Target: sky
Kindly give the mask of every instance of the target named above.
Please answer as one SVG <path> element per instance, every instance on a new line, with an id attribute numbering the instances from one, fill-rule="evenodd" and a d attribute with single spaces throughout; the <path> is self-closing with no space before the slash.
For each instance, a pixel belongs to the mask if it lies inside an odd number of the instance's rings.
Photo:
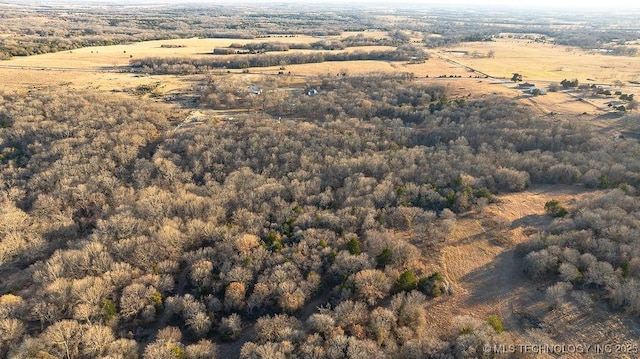
<path id="1" fill-rule="evenodd" d="M 577 9 L 605 9 L 613 11 L 618 11 L 626 9 L 640 9 L 640 0 L 615 0 L 615 2 L 586 0 L 490 0 L 475 1 L 471 0 L 197 0 L 46 0 L 0 0 L 0 3 L 7 2 L 28 4 L 29 3 L 98 3 L 103 4 L 107 3 L 128 4 L 178 4 L 195 3 L 218 4 L 258 4 L 262 5 L 273 4 L 296 4 L 311 3 L 317 6 L 322 4 L 333 5 L 353 5 L 358 4 L 391 7 L 395 4 L 404 8 L 412 6 L 419 7 L 423 5 L 463 5 L 471 7 L 476 6 L 497 6 L 507 8 L 519 8 L 534 7 L 550 9 L 554 8 Z"/>
<path id="2" fill-rule="evenodd" d="M 477 4 L 490 5 L 496 5 L 514 7 L 525 7 L 531 5 L 550 8 L 554 7 L 573 8 L 612 8 L 616 9 L 629 8 L 640 8 L 639 1 L 637 0 L 617 0 L 613 2 L 604 1 L 582 0 L 534 0 L 528 1 L 488 0 L 480 1 L 458 0 L 450 0 L 445 3 Z"/>

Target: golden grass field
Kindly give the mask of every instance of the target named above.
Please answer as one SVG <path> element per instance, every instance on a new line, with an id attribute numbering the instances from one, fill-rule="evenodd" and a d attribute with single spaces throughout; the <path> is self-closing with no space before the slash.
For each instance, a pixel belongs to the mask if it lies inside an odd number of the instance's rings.
<path id="1" fill-rule="evenodd" d="M 537 335 L 543 335 L 546 343 L 572 342 L 572 335 L 576 335 L 585 340 L 598 340 L 606 342 L 608 338 L 601 336 L 602 329 L 611 324 L 621 328 L 624 315 L 609 315 L 600 321 L 588 321 L 590 315 L 603 316 L 605 312 L 582 314 L 578 311 L 571 311 L 582 324 L 575 325 L 564 318 L 558 318 L 555 312 L 549 312 L 544 306 L 544 284 L 532 288 L 533 283 L 527 280 L 523 272 L 522 263 L 515 251 L 516 245 L 526 240 L 529 232 L 537 232 L 552 220 L 544 213 L 544 205 L 548 200 L 556 199 L 571 209 L 577 201 L 593 196 L 602 195 L 602 191 L 589 191 L 576 187 L 560 185 L 539 185 L 522 192 L 497 196 L 497 203 L 490 205 L 481 213 L 474 213 L 459 219 L 441 251 L 436 268 L 440 268 L 455 290 L 455 296 L 438 299 L 429 303 L 429 320 L 435 333 L 438 328 L 451 327 L 457 315 L 469 315 L 480 319 L 495 314 L 499 315 L 505 326 L 505 342 L 520 343 L 535 342 Z M 566 335 L 550 338 L 545 330 L 535 331 L 525 330 L 522 321 L 523 314 L 540 316 L 543 324 L 561 330 L 568 324 L 573 330 Z"/>
<path id="2" fill-rule="evenodd" d="M 446 49 L 446 51 L 466 51 L 470 53 L 474 51 L 485 54 L 492 49 L 495 53 L 495 58 L 475 58 L 468 56 L 446 55 L 492 76 L 510 78 L 514 72 L 522 74 L 524 81 L 546 80 L 559 82 L 564 79 L 578 79 L 584 83 L 589 82 L 601 84 L 611 84 L 615 80 L 627 81 L 640 79 L 640 57 L 616 56 L 606 55 L 567 47 L 516 39 L 498 39 L 494 42 L 481 42 L 467 43 Z M 586 81 L 592 78 L 594 81 Z"/>
<path id="3" fill-rule="evenodd" d="M 285 76 L 334 75 L 338 73 L 363 74 L 374 72 L 412 72 L 418 81 L 444 84 L 454 97 L 480 97 L 497 95 L 517 99 L 542 115 L 555 114 L 595 118 L 613 111 L 605 105 L 616 98 L 594 97 L 586 94 L 558 92 L 536 97 L 531 96 L 508 81 L 514 71 L 522 74 L 524 81 L 532 82 L 543 89 L 553 82 L 576 78 L 582 83 L 593 83 L 616 90 L 612 84 L 617 79 L 626 84 L 618 90 L 633 94 L 640 86 L 629 84 L 629 80 L 635 81 L 640 78 L 640 57 L 610 56 L 567 47 L 532 42 L 527 40 L 503 38 L 492 42 L 464 43 L 454 47 L 430 50 L 431 58 L 423 64 L 408 64 L 404 62 L 370 61 L 330 62 L 286 66 Z M 135 74 L 114 72 L 112 68 L 127 65 L 131 59 L 147 57 L 211 57 L 212 50 L 217 47 L 227 47 L 233 43 L 276 41 L 288 43 L 311 43 L 321 40 L 312 36 L 274 37 L 254 39 L 204 39 L 198 38 L 151 41 L 103 47 L 90 47 L 55 53 L 15 58 L 0 63 L 0 88 L 13 89 L 47 86 L 68 86 L 76 88 L 89 88 L 107 91 L 132 89 L 137 86 L 160 82 L 164 93 L 175 91 L 189 91 L 193 84 L 193 76 L 140 76 Z M 388 35 L 382 31 L 346 32 L 339 36 L 325 38 L 328 40 L 360 35 L 373 38 L 382 38 Z M 278 75 L 281 67 L 251 68 L 250 73 L 266 76 Z M 456 52 L 466 52 L 470 54 L 475 51 L 481 55 L 493 50 L 495 58 L 475 58 L 469 55 L 461 55 Z M 347 48 L 348 51 L 391 49 L 388 47 Z M 479 73 L 471 71 L 471 68 L 495 78 L 479 78 Z M 162 45 L 184 45 L 179 48 L 163 48 Z M 294 52 L 315 50 L 290 50 Z M 230 72 L 241 74 L 238 69 Z"/>
<path id="4" fill-rule="evenodd" d="M 593 79 L 595 83 L 611 83 L 615 80 L 640 80 L 640 57 L 612 56 L 588 52 L 566 47 L 514 39 L 498 39 L 494 42 L 478 42 L 466 43 L 450 48 L 435 50 L 435 52 L 496 77 L 510 78 L 513 71 L 523 74 L 525 81 L 534 80 L 560 81 L 565 78 L 571 79 L 577 78 L 585 82 L 587 78 Z M 90 47 L 48 54 L 17 58 L 0 63 L 27 66 L 89 68 L 119 66 L 127 65 L 131 58 L 152 57 L 207 57 L 215 47 L 227 47 L 233 43 L 253 43 L 271 41 L 286 43 L 312 43 L 321 39 L 308 36 L 295 37 L 275 37 L 252 39 L 203 39 L 199 38 L 147 41 L 129 44 L 100 47 Z M 427 75 L 454 74 L 450 70 L 451 66 L 444 66 L 433 58 L 425 64 L 407 66 L 407 70 L 419 76 Z M 385 32 L 349 32 L 336 37 L 326 37 L 327 40 L 342 38 L 361 34 L 368 37 L 379 38 L 385 37 Z M 495 52 L 495 58 L 476 58 L 448 53 L 458 51 L 477 52 L 484 55 L 491 50 Z M 380 47 L 349 48 L 348 51 L 391 49 L 381 45 Z M 180 48 L 162 48 L 161 45 L 185 45 Z M 377 70 L 389 70 L 383 66 Z"/>
<path id="5" fill-rule="evenodd" d="M 0 84 L 0 88 L 13 89 L 21 89 L 33 86 L 70 86 L 78 88 L 89 88 L 107 90 L 118 90 L 161 81 L 168 91 L 182 88 L 187 90 L 191 84 L 186 76 L 156 76 L 142 77 L 131 74 L 112 72 L 113 67 L 128 65 L 131 59 L 149 57 L 172 57 L 205 58 L 219 55 L 210 55 L 213 49 L 219 47 L 227 47 L 233 43 L 255 43 L 271 41 L 286 43 L 313 43 L 321 39 L 308 36 L 297 36 L 295 37 L 274 37 L 254 39 L 202 39 L 198 38 L 148 41 L 129 44 L 99 47 L 87 47 L 69 51 L 24 57 L 16 57 L 8 61 L 0 62 L 0 77 L 4 80 Z M 337 67 L 346 69 L 352 73 L 364 73 L 374 71 L 393 71 L 393 67 L 384 61 L 371 66 L 363 62 L 352 62 L 337 65 L 333 63 L 303 65 L 301 70 L 293 69 L 299 75 L 314 75 L 333 71 Z M 351 47 L 344 51 L 369 51 L 394 49 L 388 46 Z M 254 69 L 259 73 L 278 73 L 280 67 Z M 382 37 L 384 32 L 364 32 L 365 36 Z M 178 48 L 166 48 L 161 45 L 183 45 Z M 315 50 L 291 50 L 290 52 L 307 52 Z M 344 33 L 341 38 L 359 33 Z M 232 72 L 241 73 L 237 70 Z"/>

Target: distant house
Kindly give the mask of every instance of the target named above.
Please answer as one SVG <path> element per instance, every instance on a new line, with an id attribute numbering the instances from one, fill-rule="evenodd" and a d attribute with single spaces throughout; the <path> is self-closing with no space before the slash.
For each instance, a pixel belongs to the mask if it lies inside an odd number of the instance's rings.
<path id="1" fill-rule="evenodd" d="M 531 88 L 530 86 L 529 93 L 530 93 L 534 95 L 545 95 L 547 94 L 547 90 L 538 88 L 539 87 L 533 86 Z"/>
<path id="2" fill-rule="evenodd" d="M 529 89 L 536 86 L 535 85 L 535 84 L 530 83 L 526 82 L 522 83 L 521 83 L 516 87 L 523 89 Z"/>
<path id="3" fill-rule="evenodd" d="M 314 88 L 311 88 L 311 89 L 307 91 L 307 95 L 311 96 L 315 96 L 319 94 L 318 90 Z"/>
<path id="4" fill-rule="evenodd" d="M 426 62 L 424 58 L 415 56 L 412 56 L 408 62 L 408 64 L 421 64 Z"/>

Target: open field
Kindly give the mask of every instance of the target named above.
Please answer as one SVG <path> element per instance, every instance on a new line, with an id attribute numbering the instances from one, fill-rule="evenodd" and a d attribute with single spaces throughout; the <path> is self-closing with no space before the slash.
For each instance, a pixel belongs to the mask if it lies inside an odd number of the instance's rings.
<path id="1" fill-rule="evenodd" d="M 338 73 L 342 70 L 346 70 L 348 74 L 362 74 L 379 72 L 394 73 L 412 73 L 418 78 L 433 78 L 442 75 L 453 75 L 468 78 L 470 74 L 467 70 L 436 58 L 427 60 L 424 64 L 409 64 L 405 62 L 373 61 L 375 60 L 359 61 L 330 62 L 290 65 L 286 65 L 286 71 L 296 75 L 305 76 L 310 76 L 331 74 L 333 75 Z M 254 68 L 252 71 L 276 74 L 280 71 L 278 67 Z"/>
<path id="2" fill-rule="evenodd" d="M 544 204 L 551 199 L 556 199 L 570 208 L 575 202 L 584 198 L 596 196 L 603 193 L 566 186 L 537 186 L 523 192 L 499 196 L 496 204 L 489 206 L 480 214 L 469 214 L 467 218 L 463 218 L 458 221 L 456 228 L 448 239 L 440 259 L 447 276 L 462 296 L 488 296 L 497 288 L 511 288 L 523 279 L 522 275 L 514 279 L 508 277 L 523 271 L 514 260 L 500 266 L 493 264 L 502 256 L 514 256 L 513 252 L 517 245 L 528 239 L 531 234 L 542 230 L 552 219 L 545 215 Z M 498 280 L 506 281 L 510 283 L 480 283 L 473 274 L 489 266 L 496 272 L 488 275 L 487 281 Z M 509 299 L 508 290 L 503 290 L 500 296 L 502 301 Z M 487 301 L 477 301 L 487 305 Z M 494 275 L 500 277 L 490 278 Z"/>
<path id="3" fill-rule="evenodd" d="M 183 91 L 191 88 L 190 82 L 183 77 L 175 76 L 140 76 L 129 73 L 121 73 L 110 71 L 102 71 L 97 69 L 93 71 L 85 69 L 81 70 L 70 68 L 62 70 L 49 68 L 45 69 L 5 68 L 0 63 L 0 75 L 5 79 L 0 85 L 1 89 L 20 91 L 37 88 L 52 87 L 99 90 L 97 91 L 120 91 L 161 82 L 162 89 L 165 94 L 176 90 Z"/>
<path id="4" fill-rule="evenodd" d="M 601 116 L 612 111 L 606 104 L 617 98 L 582 94 L 577 91 L 553 93 L 535 98 L 510 82 L 480 78 L 483 73 L 493 77 L 508 79 L 513 72 L 521 73 L 524 81 L 533 82 L 541 89 L 565 79 L 577 78 L 581 83 L 594 84 L 615 90 L 632 93 L 640 87 L 627 82 L 637 80 L 640 75 L 640 57 L 609 56 L 566 47 L 517 39 L 498 39 L 494 42 L 480 42 L 466 43 L 453 47 L 431 51 L 433 56 L 423 64 L 408 64 L 404 62 L 366 61 L 329 62 L 286 66 L 285 75 L 304 76 L 346 74 L 364 74 L 372 72 L 407 72 L 424 81 L 442 83 L 456 96 L 480 97 L 497 94 L 519 99 L 543 115 L 551 113 L 573 115 Z M 268 41 L 296 43 L 312 43 L 320 39 L 309 36 L 250 39 L 183 39 L 147 41 L 123 45 L 84 48 L 28 57 L 19 57 L 0 63 L 0 74 L 5 79 L 1 85 L 7 88 L 16 88 L 32 86 L 53 86 L 64 84 L 78 88 L 88 87 L 106 90 L 119 90 L 159 82 L 163 83 L 166 93 L 177 90 L 188 91 L 193 81 L 187 76 L 164 76 L 140 77 L 126 73 L 118 73 L 117 68 L 127 66 L 132 58 L 166 57 L 203 58 L 225 55 L 210 55 L 213 48 L 226 47 L 233 43 L 254 43 Z M 279 66 L 249 69 L 256 74 L 275 75 L 283 72 Z M 350 32 L 341 37 L 360 35 L 366 37 L 381 38 L 384 32 Z M 345 51 L 390 50 L 387 46 L 349 47 Z M 495 53 L 495 58 L 476 58 L 469 55 L 474 52 L 484 55 L 490 51 Z M 623 86 L 612 88 L 615 80 L 623 81 Z M 291 50 L 289 53 L 317 51 L 313 50 Z M 161 45 L 174 45 L 185 47 L 168 48 Z"/>
<path id="5" fill-rule="evenodd" d="M 640 77 L 640 57 L 616 56 L 602 54 L 570 47 L 517 39 L 497 39 L 492 42 L 482 42 L 466 43 L 439 51 L 445 55 L 457 61 L 496 77 L 510 78 L 514 71 L 523 75 L 523 81 L 535 81 L 542 80 L 559 82 L 564 79 L 579 79 L 581 83 L 612 84 L 614 80 L 620 80 L 626 83 L 628 80 L 637 81 Z M 473 58 L 472 56 L 451 54 L 451 52 L 466 52 L 470 54 L 475 51 L 483 55 L 490 51 L 495 51 L 495 58 Z"/>
<path id="6" fill-rule="evenodd" d="M 270 42 L 289 43 L 302 43 L 309 44 L 323 40 L 315 37 L 305 36 L 298 36 L 294 37 L 284 37 L 249 39 L 226 39 L 222 38 L 210 39 L 199 38 L 145 41 L 128 44 L 107 46 L 88 47 L 68 51 L 25 57 L 17 57 L 6 63 L 15 63 L 24 66 L 38 66 L 85 68 L 127 66 L 132 58 L 155 57 L 175 57 L 204 58 L 213 56 L 212 52 L 214 48 L 228 47 L 232 44 L 244 44 Z M 393 48 L 388 46 L 366 46 L 364 47 L 349 47 L 343 51 L 359 51 L 388 50 Z M 290 50 L 291 53 L 300 52 L 317 51 L 315 50 Z M 167 46 L 184 46 L 182 47 L 165 47 Z"/>
<path id="7" fill-rule="evenodd" d="M 227 55 L 211 55 L 212 50 L 217 47 L 227 47 L 233 43 L 260 43 L 269 41 L 287 43 L 313 43 L 322 39 L 309 36 L 296 36 L 294 37 L 275 37 L 252 39 L 180 39 L 136 42 L 131 44 L 80 48 L 75 50 L 24 57 L 16 57 L 7 61 L 0 62 L 0 75 L 4 80 L 0 85 L 10 89 L 18 89 L 31 86 L 56 86 L 63 85 L 78 88 L 90 88 L 108 91 L 145 85 L 160 81 L 165 87 L 165 92 L 178 89 L 189 90 L 194 79 L 184 76 L 147 76 L 141 77 L 134 74 L 118 72 L 118 68 L 128 66 L 131 58 L 160 57 L 208 58 L 214 56 L 223 58 Z M 340 64 L 331 63 L 290 66 L 289 71 L 298 76 L 310 76 L 329 73 L 343 68 L 352 73 L 385 72 L 398 72 L 407 70 L 402 63 L 395 64 L 386 62 L 364 61 Z M 348 47 L 343 52 L 392 50 L 390 46 L 367 46 L 363 47 Z M 279 67 L 255 69 L 256 72 L 276 74 L 280 71 Z M 286 53 L 313 52 L 319 50 L 291 50 Z M 162 45 L 185 46 L 183 47 L 162 47 Z M 241 73 L 239 69 L 230 72 Z M 375 33 L 376 38 L 381 34 Z"/>
<path id="8" fill-rule="evenodd" d="M 439 267 L 444 268 L 444 273 L 455 289 L 456 296 L 441 301 L 437 300 L 430 305 L 430 320 L 434 330 L 439 327 L 450 327 L 454 318 L 459 315 L 482 317 L 497 314 L 502 318 L 510 343 L 527 343 L 539 341 L 556 345 L 583 343 L 635 342 L 640 338 L 640 329 L 623 314 L 612 314 L 602 307 L 591 308 L 586 315 L 573 305 L 565 308 L 564 312 L 554 311 L 549 312 L 543 305 L 545 283 L 535 283 L 525 276 L 523 263 L 515 252 L 517 245 L 526 241 L 531 234 L 539 232 L 550 223 L 550 218 L 544 214 L 544 204 L 554 198 L 570 208 L 578 201 L 602 195 L 603 191 L 587 191 L 568 186 L 536 186 L 524 192 L 499 196 L 496 204 L 489 206 L 480 214 L 469 214 L 467 218 L 459 219 L 455 230 L 447 240 L 441 254 Z M 530 321 L 537 316 L 540 321 L 536 323 Z M 593 316 L 597 316 L 600 320 L 592 321 Z"/>

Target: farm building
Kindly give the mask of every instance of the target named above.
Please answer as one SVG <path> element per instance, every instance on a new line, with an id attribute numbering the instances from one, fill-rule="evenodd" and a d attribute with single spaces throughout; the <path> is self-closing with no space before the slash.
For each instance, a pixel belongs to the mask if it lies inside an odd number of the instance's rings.
<path id="1" fill-rule="evenodd" d="M 529 93 L 530 93 L 534 95 L 545 95 L 547 94 L 547 90 L 538 88 L 539 87 L 533 86 L 529 88 Z"/>

